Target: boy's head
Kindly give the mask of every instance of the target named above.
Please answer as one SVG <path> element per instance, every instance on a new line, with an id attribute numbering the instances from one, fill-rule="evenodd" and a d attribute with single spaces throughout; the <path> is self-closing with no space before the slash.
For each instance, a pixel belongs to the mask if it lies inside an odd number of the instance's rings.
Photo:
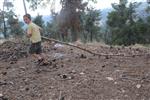
<path id="1" fill-rule="evenodd" d="M 24 22 L 27 24 L 29 24 L 31 21 L 31 15 L 29 14 L 25 14 L 23 17 Z"/>

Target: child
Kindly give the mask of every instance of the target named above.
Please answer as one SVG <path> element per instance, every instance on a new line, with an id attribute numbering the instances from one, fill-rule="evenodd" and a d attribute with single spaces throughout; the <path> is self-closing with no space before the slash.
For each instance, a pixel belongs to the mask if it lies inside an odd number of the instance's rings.
<path id="1" fill-rule="evenodd" d="M 45 60 L 43 55 L 45 54 L 42 53 L 41 40 L 41 35 L 40 30 L 41 30 L 43 29 L 31 21 L 31 17 L 30 14 L 26 14 L 23 16 L 24 22 L 28 25 L 27 32 L 27 37 L 30 38 L 31 44 L 29 51 L 30 55 L 31 54 L 36 58 L 37 58 L 39 63 L 43 62 Z"/>

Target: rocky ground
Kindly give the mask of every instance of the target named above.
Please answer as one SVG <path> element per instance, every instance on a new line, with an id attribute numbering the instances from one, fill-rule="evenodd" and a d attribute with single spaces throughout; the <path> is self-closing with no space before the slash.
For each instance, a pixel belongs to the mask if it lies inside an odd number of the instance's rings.
<path id="1" fill-rule="evenodd" d="M 28 55 L 27 51 L 28 45 L 22 42 L 13 42 L 7 41 L 0 45 L 0 100 L 150 100 L 150 49 L 143 47 L 133 47 L 135 46 L 127 47 L 118 47 L 102 45 L 97 43 L 87 44 L 73 44 L 92 51 L 93 52 L 103 54 L 108 54 L 103 56 L 98 55 L 94 55 L 79 49 L 72 47 L 64 45 L 48 43 L 43 44 L 45 54 L 47 55 L 48 65 L 42 66 L 38 65 L 36 61 L 32 57 Z M 111 55 L 121 54 L 123 56 L 113 56 Z"/>

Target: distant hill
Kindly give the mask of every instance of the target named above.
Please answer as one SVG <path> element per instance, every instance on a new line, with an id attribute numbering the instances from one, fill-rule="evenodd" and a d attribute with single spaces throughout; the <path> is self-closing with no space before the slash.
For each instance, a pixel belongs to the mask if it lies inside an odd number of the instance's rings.
<path id="1" fill-rule="evenodd" d="M 149 14 L 145 11 L 148 6 L 149 6 L 147 2 L 142 2 L 141 5 L 140 4 L 138 8 L 136 8 L 136 15 L 139 17 L 143 18 L 143 19 L 150 15 L 150 14 Z M 108 13 L 114 10 L 112 9 L 114 8 L 108 8 L 104 9 L 101 9 L 101 19 L 102 17 L 101 21 L 101 25 L 105 25 L 107 20 Z"/>

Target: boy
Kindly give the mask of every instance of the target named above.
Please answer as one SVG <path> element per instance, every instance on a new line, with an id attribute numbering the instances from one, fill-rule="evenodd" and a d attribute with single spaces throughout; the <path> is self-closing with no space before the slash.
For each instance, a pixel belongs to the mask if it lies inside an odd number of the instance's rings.
<path id="1" fill-rule="evenodd" d="M 31 21 L 31 15 L 30 14 L 26 14 L 23 16 L 24 22 L 28 25 L 27 32 L 27 37 L 30 38 L 31 44 L 29 51 L 30 55 L 31 54 L 36 58 L 37 58 L 39 63 L 43 62 L 44 61 L 44 57 L 42 53 L 41 40 L 41 35 L 40 30 L 41 30 L 43 29 Z"/>

